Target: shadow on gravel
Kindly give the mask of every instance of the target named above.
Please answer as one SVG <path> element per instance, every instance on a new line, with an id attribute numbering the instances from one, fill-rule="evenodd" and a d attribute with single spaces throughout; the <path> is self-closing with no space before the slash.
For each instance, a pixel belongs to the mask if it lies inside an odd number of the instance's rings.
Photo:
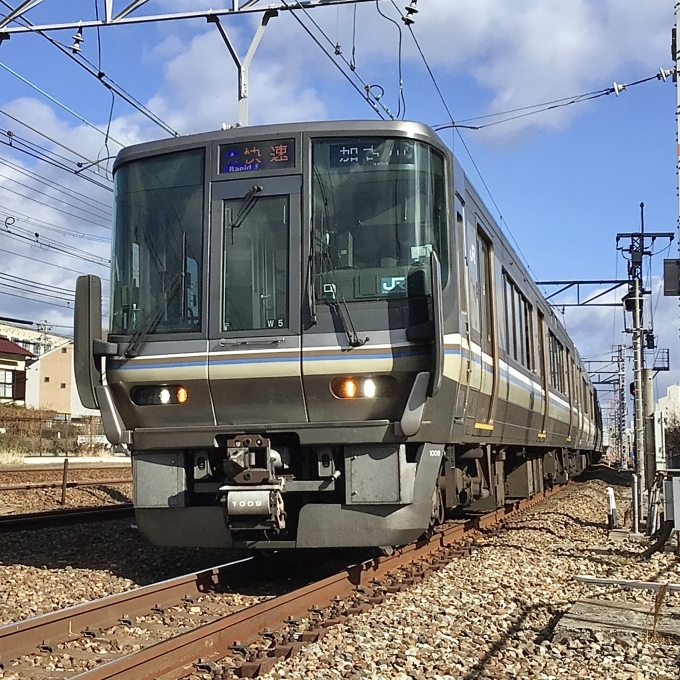
<path id="1" fill-rule="evenodd" d="M 461 680 L 479 680 L 491 660 L 502 650 L 517 643 L 513 638 L 524 626 L 530 615 L 536 610 L 544 609 L 538 605 L 532 605 L 527 607 L 523 607 L 521 612 L 508 630 L 504 633 L 500 639 L 491 644 L 489 648 L 479 660 L 469 669 L 465 675 L 461 676 Z M 552 637 L 554 628 L 563 614 L 561 610 L 549 608 L 550 618 L 546 625 L 541 628 L 537 633 L 534 643 L 539 644 L 543 641 Z M 489 677 L 487 673 L 484 677 Z"/>
<path id="2" fill-rule="evenodd" d="M 606 530 L 608 526 L 606 521 L 596 522 L 586 520 L 561 512 L 547 510 L 541 513 L 541 516 L 550 515 L 562 518 L 567 521 L 585 528 L 590 527 L 598 528 Z"/>
<path id="3" fill-rule="evenodd" d="M 131 581 L 140 586 L 227 563 L 246 556 L 243 552 L 213 549 L 191 549 L 159 548 L 148 543 L 127 520 L 119 520 L 57 528 L 3 534 L 0 544 L 0 566 L 21 565 L 35 569 L 72 571 L 71 580 L 76 581 L 98 578 L 89 571 L 102 571 Z M 225 585 L 243 594 L 262 595 L 277 595 L 338 572 L 352 562 L 362 561 L 368 557 L 365 552 L 333 551 L 309 553 L 305 552 L 293 553 L 281 551 L 267 557 L 259 553 L 254 559 L 231 569 Z M 35 572 L 29 578 L 36 579 Z"/>
<path id="4" fill-rule="evenodd" d="M 592 465 L 579 475 L 573 478 L 572 482 L 583 483 L 594 480 L 598 480 L 612 486 L 630 486 L 632 471 L 619 472 L 605 465 Z"/>
<path id="5" fill-rule="evenodd" d="M 108 498 L 117 503 L 125 503 L 123 504 L 131 503 L 131 499 L 129 495 L 122 493 L 118 488 L 107 486 L 97 486 L 99 487 L 85 488 L 80 489 L 87 493 L 92 497 L 96 499 L 97 497 L 95 490 L 105 494 Z"/>

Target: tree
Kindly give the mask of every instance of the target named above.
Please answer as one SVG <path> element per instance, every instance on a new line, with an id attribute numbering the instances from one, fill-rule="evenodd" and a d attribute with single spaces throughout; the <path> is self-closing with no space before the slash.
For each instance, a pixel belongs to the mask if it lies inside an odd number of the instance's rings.
<path id="1" fill-rule="evenodd" d="M 677 469 L 680 465 L 680 418 L 674 415 L 669 417 L 668 423 L 665 430 L 665 444 L 668 467 Z"/>

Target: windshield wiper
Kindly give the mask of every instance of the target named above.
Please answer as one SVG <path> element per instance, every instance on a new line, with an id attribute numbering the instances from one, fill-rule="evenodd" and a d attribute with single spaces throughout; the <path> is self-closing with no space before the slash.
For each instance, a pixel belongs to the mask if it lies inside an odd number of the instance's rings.
<path id="1" fill-rule="evenodd" d="M 241 227 L 241 226 L 248 216 L 256 204 L 264 187 L 255 184 L 246 194 L 242 200 L 241 204 L 235 218 L 233 220 L 229 225 L 231 232 L 231 240 L 233 246 L 233 237 L 234 229 Z"/>
<path id="2" fill-rule="evenodd" d="M 166 306 L 173 298 L 185 277 L 181 274 L 177 274 L 176 278 L 167 293 L 165 299 L 159 301 L 144 325 L 133 335 L 124 352 L 124 356 L 128 358 L 137 357 L 139 349 L 147 337 L 159 324 Z"/>
<path id="3" fill-rule="evenodd" d="M 351 349 L 359 347 L 367 343 L 371 339 L 367 336 L 360 339 L 354 326 L 346 300 L 337 279 L 336 272 L 329 254 L 327 248 L 322 247 L 322 264 L 327 261 L 332 276 L 334 289 L 334 296 L 332 304 L 336 311 L 348 340 Z"/>

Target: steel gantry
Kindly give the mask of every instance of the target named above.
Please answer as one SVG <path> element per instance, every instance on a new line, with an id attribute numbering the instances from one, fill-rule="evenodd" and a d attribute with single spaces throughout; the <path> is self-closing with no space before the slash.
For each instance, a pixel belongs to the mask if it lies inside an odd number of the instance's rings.
<path id="1" fill-rule="evenodd" d="M 315 8 L 339 5 L 358 4 L 377 0 L 282 0 L 265 2 L 261 0 L 233 0 L 230 7 L 215 9 L 209 7 L 189 12 L 174 12 L 163 14 L 147 15 L 139 14 L 138 9 L 147 4 L 148 0 L 135 0 L 131 2 L 116 2 L 116 0 L 105 0 L 105 8 L 104 17 L 100 19 L 93 17 L 89 19 L 78 18 L 60 23 L 10 26 L 12 22 L 24 17 L 28 12 L 40 4 L 57 4 L 52 0 L 25 0 L 0 20 L 0 42 L 14 34 L 34 32 L 92 28 L 176 20 L 202 18 L 253 13 L 265 13 L 273 10 L 286 11 L 303 11 Z M 417 0 L 412 2 L 405 10 L 407 16 L 417 13 Z M 59 3 L 62 9 L 69 4 Z M 389 0 L 378 0 L 378 2 L 389 2 Z M 122 9 L 115 10 L 120 5 Z"/>

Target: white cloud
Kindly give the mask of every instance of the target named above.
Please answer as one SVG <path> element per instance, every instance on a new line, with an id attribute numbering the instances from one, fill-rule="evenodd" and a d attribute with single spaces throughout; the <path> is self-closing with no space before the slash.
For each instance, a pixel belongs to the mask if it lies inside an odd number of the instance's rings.
<path id="1" fill-rule="evenodd" d="M 661 65 L 670 66 L 670 29 L 673 23 L 672 6 L 664 0 L 564 0 L 558 3 L 535 0 L 516 0 L 510 3 L 491 0 L 432 0 L 421 6 L 413 29 L 457 116 L 453 92 L 446 89 L 446 75 L 468 75 L 489 92 L 488 110 L 478 114 L 502 111 L 609 87 L 615 81 L 626 82 L 655 73 Z M 362 69 L 366 67 L 366 58 L 394 62 L 396 55 L 395 31 L 370 6 L 362 7 L 358 31 Z M 492 129 L 494 136 L 514 137 L 519 129 L 563 128 L 577 111 L 587 110 L 587 104 L 529 117 Z M 408 32 L 404 31 L 405 54 L 410 62 L 422 66 L 423 79 L 427 77 Z M 334 17 L 327 16 L 325 26 L 334 35 Z M 383 3 L 384 12 L 396 17 L 390 3 Z M 346 29 L 342 35 L 346 53 L 349 41 Z M 345 10 L 342 26 L 347 27 L 349 15 Z M 414 84 L 406 82 L 407 89 L 414 90 Z"/>

